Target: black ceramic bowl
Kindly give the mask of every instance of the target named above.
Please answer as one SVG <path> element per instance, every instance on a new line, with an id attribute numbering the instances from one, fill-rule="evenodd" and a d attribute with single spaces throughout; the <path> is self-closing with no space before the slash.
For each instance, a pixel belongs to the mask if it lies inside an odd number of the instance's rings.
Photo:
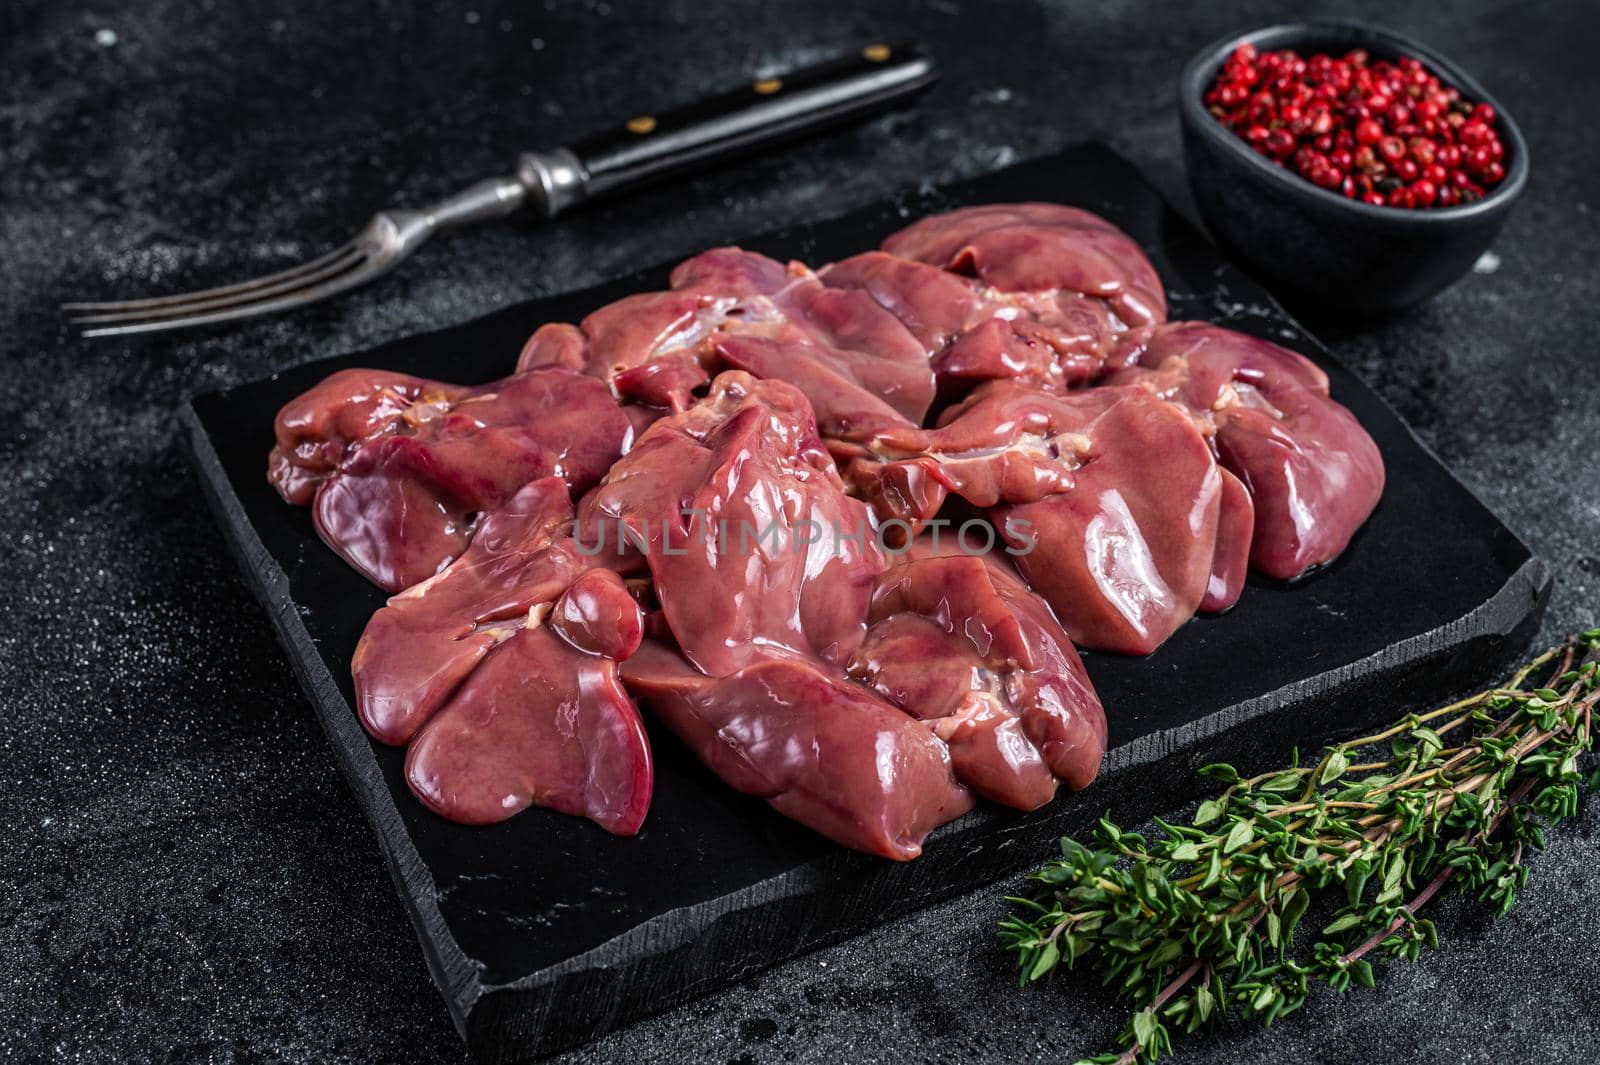
<path id="1" fill-rule="evenodd" d="M 1430 297 L 1463 275 L 1495 238 L 1527 182 L 1529 165 L 1526 141 L 1505 108 L 1477 82 L 1443 55 L 1406 36 L 1359 22 L 1319 19 L 1258 29 L 1218 41 L 1201 51 L 1184 69 L 1178 92 L 1187 171 L 1194 196 L 1209 229 L 1234 257 L 1271 288 L 1286 288 L 1323 304 L 1364 311 L 1395 311 Z M 1291 48 L 1305 55 L 1323 52 L 1337 55 L 1359 46 L 1379 60 L 1411 54 L 1474 102 L 1489 102 L 1497 112 L 1497 131 L 1505 148 L 1506 179 L 1476 204 L 1436 209 L 1404 209 L 1372 206 L 1323 189 L 1257 153 L 1207 111 L 1202 98 L 1235 47 L 1246 42 L 1263 51 Z"/>

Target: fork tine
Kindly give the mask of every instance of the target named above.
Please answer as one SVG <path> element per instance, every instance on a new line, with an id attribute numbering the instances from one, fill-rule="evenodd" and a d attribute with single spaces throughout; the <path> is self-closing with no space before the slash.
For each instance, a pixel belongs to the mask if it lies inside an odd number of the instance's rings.
<path id="1" fill-rule="evenodd" d="M 135 321 L 125 321 L 84 330 L 83 337 L 95 337 L 139 334 L 233 321 L 302 306 L 360 285 L 390 269 L 395 262 L 378 257 L 366 259 L 342 273 L 334 273 L 324 278 L 321 282 L 306 288 L 298 288 L 264 299 L 240 300 L 213 310 L 161 317 L 149 317 Z"/>
<path id="2" fill-rule="evenodd" d="M 519 169 L 519 174 L 485 179 L 420 209 L 390 209 L 374 215 L 351 242 L 307 263 L 235 285 L 140 300 L 108 302 L 72 302 L 61 305 L 73 326 L 93 326 L 83 331 L 85 337 L 127 335 L 232 321 L 302 306 L 352 288 L 389 271 L 417 249 L 437 231 L 510 214 L 524 207 L 535 190 Z"/>
<path id="3" fill-rule="evenodd" d="M 75 325 L 85 325 L 185 317 L 266 299 L 281 294 L 312 287 L 324 280 L 360 266 L 367 256 L 364 249 L 352 244 L 346 246 L 317 269 L 300 272 L 271 284 L 258 284 L 252 287 L 240 286 L 231 294 L 104 313 L 74 315 L 69 321 Z"/>
<path id="4" fill-rule="evenodd" d="M 153 298 L 108 302 L 72 302 L 60 304 L 60 309 L 65 312 L 94 314 L 150 310 L 177 305 L 245 294 L 264 287 L 299 278 L 324 266 L 335 259 L 344 255 L 352 248 L 354 242 L 348 242 L 325 254 L 281 271 L 235 284 Z"/>

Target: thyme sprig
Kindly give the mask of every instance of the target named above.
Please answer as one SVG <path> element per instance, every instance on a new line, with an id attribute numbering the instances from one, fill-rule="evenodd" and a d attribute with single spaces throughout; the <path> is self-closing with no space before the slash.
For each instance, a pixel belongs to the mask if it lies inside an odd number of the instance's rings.
<path id="1" fill-rule="evenodd" d="M 1545 827 L 1577 812 L 1580 790 L 1578 758 L 1592 746 L 1591 717 L 1600 697 L 1600 627 L 1539 655 L 1500 686 L 1421 715 L 1409 715 L 1381 732 L 1326 748 L 1316 762 L 1244 778 L 1231 764 L 1208 765 L 1200 772 L 1227 785 L 1220 796 L 1201 802 L 1189 826 L 1157 820 L 1151 840 L 1102 819 L 1089 845 L 1063 838 L 1062 857 L 1032 875 L 1043 888 L 1039 897 L 1010 899 L 1019 908 L 1000 923 L 1001 939 L 1016 954 L 1024 984 L 1061 967 L 1088 962 L 1134 1011 L 1119 1040 L 1125 1049 L 1085 1060 L 1096 1063 L 1152 1062 L 1172 1052 L 1172 1033 L 1189 1033 L 1229 1010 L 1269 1024 L 1303 1005 L 1314 981 L 1340 991 L 1376 983 L 1369 954 L 1412 960 L 1437 942 L 1436 928 L 1417 911 L 1443 888 L 1473 893 L 1503 915 L 1527 881 L 1525 855 L 1545 844 Z M 1314 897 L 1338 902 L 1329 920 L 1305 947 L 1294 936 Z"/>

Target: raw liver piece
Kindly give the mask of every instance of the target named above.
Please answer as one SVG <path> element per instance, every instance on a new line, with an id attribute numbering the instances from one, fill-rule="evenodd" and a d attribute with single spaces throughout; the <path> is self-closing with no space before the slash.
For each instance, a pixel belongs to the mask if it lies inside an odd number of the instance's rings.
<path id="1" fill-rule="evenodd" d="M 808 267 L 790 262 L 779 285 L 775 262 L 732 248 L 708 251 L 677 266 L 672 276 L 673 285 L 737 296 L 720 331 L 710 340 L 722 365 L 789 382 L 806 394 L 824 434 L 845 437 L 886 424 L 920 423 L 934 397 L 934 380 L 925 350 L 900 321 L 865 294 L 828 288 Z M 767 266 L 751 265 L 757 258 Z"/>
<path id="2" fill-rule="evenodd" d="M 881 576 L 874 592 L 868 635 L 850 664 L 851 675 L 906 712 L 926 721 L 949 747 L 956 778 L 982 796 L 1023 810 L 1036 808 L 1054 797 L 1058 777 L 1075 790 L 1088 784 L 1097 773 L 1106 742 L 1105 716 L 1076 652 L 1044 603 L 1030 592 L 1002 556 L 963 554 L 954 538 L 935 543 L 925 536 Z"/>
<path id="3" fill-rule="evenodd" d="M 281 408 L 274 421 L 276 443 L 269 456 L 268 478 L 287 503 L 304 506 L 310 503 L 318 486 L 336 471 L 354 444 L 389 430 L 395 422 L 409 413 L 412 420 L 422 420 L 466 395 L 466 388 L 401 373 L 350 368 L 334 373 Z"/>
<path id="4" fill-rule="evenodd" d="M 866 690 L 813 661 L 784 656 L 768 657 L 721 679 L 704 675 L 666 645 L 648 640 L 622 667 L 628 689 L 714 772 L 737 791 L 765 799 L 775 810 L 843 845 L 888 858 L 906 860 L 917 857 L 928 832 L 970 810 L 973 797 L 953 779 L 947 747 L 925 726 Z"/>
<path id="5" fill-rule="evenodd" d="M 1136 242 L 1108 222 L 1088 211 L 1051 203 L 1021 203 L 968 207 L 925 218 L 888 237 L 880 247 L 889 254 L 972 276 L 999 292 L 1035 292 L 1063 290 L 1108 300 L 1117 317 L 1129 327 L 1153 324 L 1165 320 L 1165 293 L 1158 274 Z"/>
<path id="6" fill-rule="evenodd" d="M 519 369 L 581 366 L 586 372 L 608 382 L 619 398 L 674 411 L 686 409 L 711 375 L 722 369 L 743 369 L 759 377 L 785 379 L 806 393 L 826 434 L 846 436 L 888 425 L 920 422 L 934 397 L 934 380 L 924 348 L 895 317 L 864 293 L 826 287 L 805 265 L 781 263 L 737 248 L 718 248 L 685 261 L 673 271 L 671 290 L 626 297 L 591 314 L 578 326 L 546 326 L 533 336 L 519 360 Z"/>
<path id="7" fill-rule="evenodd" d="M 1113 382 L 1139 385 L 1188 409 L 1212 441 L 1220 462 L 1243 482 L 1254 502 L 1254 530 L 1250 559 L 1253 568 L 1273 578 L 1292 579 L 1337 557 L 1376 507 L 1386 483 L 1383 462 L 1374 442 L 1351 413 L 1329 397 L 1327 376 L 1304 356 L 1260 339 L 1200 322 L 1183 322 L 1135 332 L 1124 338 L 1122 360 L 1138 365 L 1115 376 Z"/>
<path id="8" fill-rule="evenodd" d="M 1086 383 L 1102 373 L 1108 354 L 1128 325 L 1117 315 L 1108 300 L 1066 289 L 1031 292 L 1004 292 L 977 280 L 922 263 L 879 252 L 867 252 L 828 266 L 819 275 L 829 287 L 863 292 L 897 317 L 924 346 L 943 394 L 954 395 L 975 381 L 1010 378 L 1058 390 Z"/>
<path id="9" fill-rule="evenodd" d="M 693 392 L 710 381 L 697 344 L 716 325 L 718 301 L 695 292 L 668 292 L 634 294 L 598 309 L 577 326 L 562 324 L 546 325 L 534 333 L 520 355 L 517 368 L 520 373 L 550 367 L 572 367 L 606 383 L 620 400 L 677 411 L 693 403 Z"/>
<path id="10" fill-rule="evenodd" d="M 937 430 L 884 432 L 870 445 L 883 458 L 904 460 L 975 505 L 988 508 L 1028 584 L 1048 601 L 1075 644 L 1132 655 L 1150 653 L 1196 612 L 1205 596 L 1216 556 L 1223 481 L 1205 440 L 1186 414 L 1140 388 L 1102 387 L 1060 396 L 1009 382 L 990 382 L 948 412 Z"/>
<path id="11" fill-rule="evenodd" d="M 278 444 L 269 460 L 269 477 L 289 502 L 311 502 L 314 525 L 324 541 L 370 581 L 393 593 L 434 575 L 466 549 L 478 521 L 531 481 L 557 474 L 579 493 L 598 480 L 631 440 L 632 425 L 601 383 L 565 369 L 517 374 L 473 389 L 376 371 L 354 370 L 338 374 L 285 406 L 277 421 Z"/>
<path id="12" fill-rule="evenodd" d="M 716 378 L 709 396 L 684 412 L 656 422 L 582 504 L 579 525 L 584 544 L 617 546 L 625 530 L 631 549 L 645 555 L 664 617 L 687 658 L 709 676 L 724 677 L 775 651 L 840 663 L 848 659 L 863 635 L 872 582 L 884 564 L 866 505 L 845 495 L 804 396 L 792 386 L 730 370 Z"/>
<path id="13" fill-rule="evenodd" d="M 572 507 L 565 487 L 557 478 L 546 478 L 529 485 L 483 522 L 477 542 L 443 573 L 397 594 L 370 619 L 352 658 L 357 713 L 368 731 L 382 742 L 397 745 L 407 743 L 418 727 L 438 710 L 482 658 L 527 621 L 530 610 L 546 610 L 592 561 L 581 556 L 570 538 Z"/>
<path id="14" fill-rule="evenodd" d="M 533 804 L 586 816 L 615 834 L 636 832 L 649 805 L 652 779 L 650 752 L 637 712 L 618 680 L 617 661 L 633 653 L 642 638 L 642 617 L 619 575 L 586 556 L 571 537 L 572 511 L 565 485 L 558 477 L 531 483 L 487 519 L 465 554 L 442 573 L 395 596 L 371 618 L 352 660 L 358 714 L 371 734 L 384 743 L 409 744 L 406 780 L 420 800 L 445 817 L 474 825 L 502 820 Z"/>
<path id="15" fill-rule="evenodd" d="M 523 628 L 497 647 L 410 743 L 405 763 L 406 779 L 413 793 L 434 811 L 451 820 L 468 824 L 496 823 L 534 805 L 586 817 L 616 835 L 637 833 L 648 811 L 653 775 L 649 747 L 637 711 L 620 683 L 615 659 L 582 653 L 547 628 Z M 619 582 L 615 593 L 626 596 Z"/>

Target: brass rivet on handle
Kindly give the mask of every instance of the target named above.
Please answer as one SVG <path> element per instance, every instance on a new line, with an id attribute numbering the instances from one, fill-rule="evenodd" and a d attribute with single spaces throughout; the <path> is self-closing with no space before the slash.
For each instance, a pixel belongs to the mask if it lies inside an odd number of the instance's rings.
<path id="1" fill-rule="evenodd" d="M 889 46 L 882 44 L 873 44 L 863 49 L 861 55 L 871 62 L 881 62 L 887 60 L 891 54 L 891 50 Z"/>
<path id="2" fill-rule="evenodd" d="M 773 78 L 754 82 L 753 89 L 757 94 L 768 95 L 775 93 L 781 89 L 783 84 L 781 79 Z"/>
<path id="3" fill-rule="evenodd" d="M 641 135 L 650 133 L 656 128 L 657 122 L 653 116 L 645 115 L 632 118 L 626 123 L 626 127 L 630 132 Z"/>

